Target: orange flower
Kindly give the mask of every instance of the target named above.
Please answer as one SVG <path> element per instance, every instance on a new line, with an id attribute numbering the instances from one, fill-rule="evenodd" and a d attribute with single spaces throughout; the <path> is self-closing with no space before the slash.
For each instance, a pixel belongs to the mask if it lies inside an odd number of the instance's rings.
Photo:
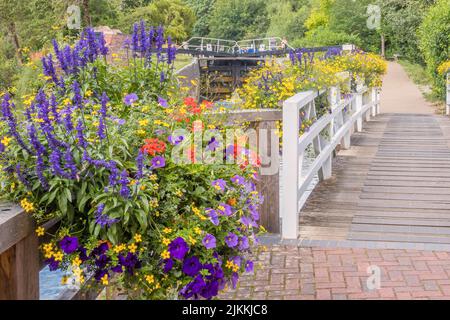
<path id="1" fill-rule="evenodd" d="M 166 149 L 166 144 L 162 141 L 158 139 L 152 138 L 154 139 L 146 139 L 145 142 L 146 143 L 141 149 L 142 153 L 147 153 L 148 155 L 153 156 L 159 153 L 164 153 Z"/>

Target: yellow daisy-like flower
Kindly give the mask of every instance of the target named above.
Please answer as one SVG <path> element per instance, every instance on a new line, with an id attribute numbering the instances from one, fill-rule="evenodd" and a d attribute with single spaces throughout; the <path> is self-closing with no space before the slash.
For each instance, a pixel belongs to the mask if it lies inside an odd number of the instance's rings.
<path id="1" fill-rule="evenodd" d="M 12 139 L 12 138 L 6 136 L 0 141 L 4 146 L 8 146 L 10 143 Z"/>
<path id="2" fill-rule="evenodd" d="M 45 232 L 45 229 L 42 227 L 38 227 L 35 231 L 38 237 L 44 236 Z"/>
<path id="3" fill-rule="evenodd" d="M 108 281 L 109 277 L 108 274 L 106 274 L 101 278 L 101 283 L 104 285 L 108 285 L 109 283 L 109 279 Z"/>
<path id="4" fill-rule="evenodd" d="M 145 278 L 148 283 L 150 284 L 154 283 L 155 280 L 153 275 L 147 275 Z"/>
<path id="5" fill-rule="evenodd" d="M 149 179 L 152 181 L 156 181 L 158 178 L 158 176 L 154 174 L 153 174 L 149 176 Z"/>
<path id="6" fill-rule="evenodd" d="M 141 120 L 138 122 L 140 127 L 148 126 L 150 121 L 147 119 L 143 120 Z"/>
<path id="7" fill-rule="evenodd" d="M 53 256 L 55 260 L 56 261 L 57 261 L 61 262 L 64 256 L 62 252 L 60 251 L 59 251 L 55 253 L 54 252 Z"/>
<path id="8" fill-rule="evenodd" d="M 80 266 L 82 262 L 80 258 L 78 256 L 72 260 L 72 265 L 78 267 Z"/>
<path id="9" fill-rule="evenodd" d="M 164 259 L 169 259 L 170 257 L 170 252 L 166 250 L 165 250 L 161 253 L 161 257 Z"/>
<path id="10" fill-rule="evenodd" d="M 20 202 L 22 208 L 28 213 L 30 213 L 34 211 L 34 204 L 30 202 L 25 198 Z"/>
<path id="11" fill-rule="evenodd" d="M 91 97 L 93 93 L 91 90 L 87 90 L 85 93 L 86 98 L 87 97 Z"/>
<path id="12" fill-rule="evenodd" d="M 162 231 L 163 233 L 168 234 L 172 232 L 172 229 L 167 227 L 165 227 Z"/>
<path id="13" fill-rule="evenodd" d="M 195 245 L 197 242 L 197 240 L 190 235 L 189 235 L 188 239 L 191 245 Z"/>
<path id="14" fill-rule="evenodd" d="M 142 242 L 142 236 L 140 234 L 136 234 L 134 237 L 135 242 L 138 243 Z"/>
<path id="15" fill-rule="evenodd" d="M 137 246 L 133 243 L 129 245 L 128 244 L 128 248 L 131 253 L 135 253 L 137 249 Z"/>
<path id="16" fill-rule="evenodd" d="M 202 230 L 198 227 L 195 227 L 194 230 L 195 233 L 199 235 L 202 234 Z"/>
<path id="17" fill-rule="evenodd" d="M 169 245 L 171 241 L 171 240 L 167 238 L 163 238 L 162 241 L 163 244 L 165 245 Z"/>

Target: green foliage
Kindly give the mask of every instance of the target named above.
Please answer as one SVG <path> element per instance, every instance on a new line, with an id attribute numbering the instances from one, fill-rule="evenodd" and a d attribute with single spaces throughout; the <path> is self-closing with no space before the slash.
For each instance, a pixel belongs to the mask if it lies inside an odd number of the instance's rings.
<path id="1" fill-rule="evenodd" d="M 306 30 L 304 23 L 307 18 L 309 13 L 308 2 L 307 0 L 300 1 L 285 0 L 281 1 L 275 1 L 268 4 L 268 15 L 270 22 L 267 32 L 267 36 L 271 37 L 275 36 L 279 37 L 283 37 L 290 41 L 303 37 Z"/>
<path id="2" fill-rule="evenodd" d="M 258 38 L 265 34 L 269 25 L 269 20 L 267 14 L 267 2 L 264 0 L 217 0 L 216 4 L 212 13 L 210 20 L 210 35 L 211 37 L 235 40 L 241 40 L 247 38 Z"/>
<path id="3" fill-rule="evenodd" d="M 405 58 L 417 63 L 423 63 L 423 57 L 419 49 L 419 42 L 416 30 L 418 29 L 429 6 L 434 1 L 420 0 L 381 0 L 382 18 L 382 32 L 386 37 L 388 51 L 388 55 L 399 54 Z"/>
<path id="4" fill-rule="evenodd" d="M 196 21 L 193 28 L 192 32 L 194 36 L 207 36 L 210 32 L 209 26 L 211 13 L 213 11 L 216 0 L 185 0 L 185 1 L 193 11 L 196 16 Z"/>
<path id="5" fill-rule="evenodd" d="M 450 0 L 438 0 L 436 4 L 432 7 L 426 15 L 419 29 L 420 48 L 424 56 L 429 74 L 433 77 L 434 83 L 434 92 L 444 98 L 445 88 L 445 81 L 444 76 L 438 73 L 437 68 L 450 57 Z"/>
<path id="6" fill-rule="evenodd" d="M 120 19 L 119 26 L 124 32 L 130 32 L 133 24 L 137 21 L 144 20 L 149 24 L 157 26 L 160 25 L 164 26 L 167 34 L 173 37 L 173 39 L 181 41 L 189 37 L 195 21 L 195 13 L 185 3 L 179 0 L 157 0 L 144 7 L 140 7 L 123 15 Z"/>
<path id="7" fill-rule="evenodd" d="M 329 46 L 346 44 L 354 44 L 358 46 L 361 44 L 361 40 L 355 35 L 350 35 L 343 32 L 336 32 L 332 30 L 327 27 L 322 26 L 307 32 L 305 37 L 292 42 L 293 47 L 304 47 L 325 46 Z"/>
<path id="8" fill-rule="evenodd" d="M 312 0 L 312 8 L 310 14 L 308 18 L 305 22 L 305 26 L 308 30 L 312 30 L 321 27 L 327 27 L 329 23 L 331 11 L 331 7 L 335 0 Z"/>
<path id="9" fill-rule="evenodd" d="M 380 36 L 377 30 L 372 30 L 368 28 L 367 23 L 368 18 L 367 11 L 368 5 L 372 4 L 374 0 L 360 0 L 356 1 L 340 0 L 335 0 L 331 6 L 330 10 L 329 29 L 339 34 L 345 34 L 353 36 L 358 39 L 358 44 L 363 50 L 368 51 L 378 52 L 380 47 Z"/>

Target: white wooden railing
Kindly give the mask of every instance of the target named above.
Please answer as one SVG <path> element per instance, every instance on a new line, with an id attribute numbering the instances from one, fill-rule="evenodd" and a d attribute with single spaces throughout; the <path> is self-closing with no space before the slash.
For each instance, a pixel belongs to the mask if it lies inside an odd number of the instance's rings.
<path id="1" fill-rule="evenodd" d="M 379 88 L 373 88 L 369 89 L 362 85 L 358 85 L 357 92 L 342 97 L 339 87 L 333 87 L 319 92 L 309 91 L 299 93 L 284 102 L 283 109 L 283 172 L 282 176 L 283 194 L 281 202 L 281 231 L 283 239 L 298 239 L 299 213 L 303 204 L 300 200 L 314 177 L 318 175 L 321 180 L 329 179 L 332 174 L 332 159 L 334 151 L 339 143 L 343 149 L 350 148 L 350 138 L 353 132 L 362 132 L 363 121 L 368 120 L 379 113 Z M 303 119 L 315 119 L 317 114 L 316 99 L 322 95 L 326 95 L 331 105 L 330 111 L 317 119 L 305 133 L 300 136 L 301 122 L 300 116 L 303 112 Z M 305 153 L 311 144 L 315 154 L 315 160 L 306 170 L 302 170 Z"/>

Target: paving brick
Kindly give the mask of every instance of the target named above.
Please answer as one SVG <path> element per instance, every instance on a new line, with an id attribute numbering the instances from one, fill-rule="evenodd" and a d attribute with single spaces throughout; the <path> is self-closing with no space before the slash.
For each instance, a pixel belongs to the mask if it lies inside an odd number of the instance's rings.
<path id="1" fill-rule="evenodd" d="M 409 250 L 320 248 L 322 247 L 306 248 L 302 247 L 272 246 L 269 250 L 258 257 L 262 267 L 253 275 L 243 275 L 237 289 L 221 294 L 220 299 L 256 299 L 260 300 L 269 299 L 304 300 L 318 299 L 322 300 L 369 299 L 412 299 L 416 300 L 429 299 L 450 299 L 450 255 L 446 252 L 440 252 Z M 370 275 L 367 271 L 367 266 L 376 265 L 381 268 L 381 288 L 377 290 L 368 290 L 367 281 Z"/>

